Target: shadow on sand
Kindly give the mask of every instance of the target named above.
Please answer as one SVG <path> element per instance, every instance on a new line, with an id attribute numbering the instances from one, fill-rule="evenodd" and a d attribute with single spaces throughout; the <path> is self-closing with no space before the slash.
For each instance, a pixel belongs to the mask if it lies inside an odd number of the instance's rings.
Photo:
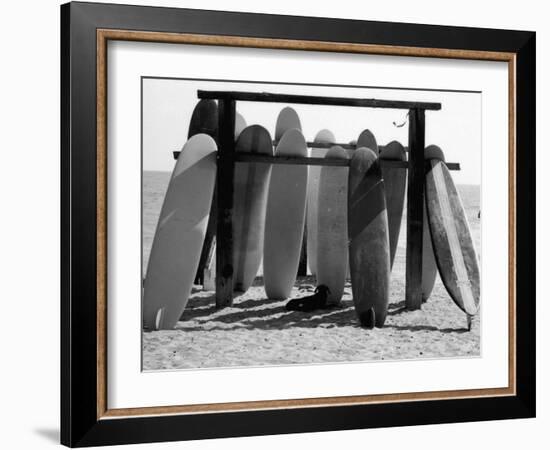
<path id="1" fill-rule="evenodd" d="M 323 327 L 327 328 L 344 327 L 360 328 L 352 300 L 343 300 L 340 305 L 328 309 L 306 312 L 287 311 L 284 306 L 288 300 L 268 299 L 269 298 L 240 300 L 237 294 L 231 308 L 217 309 L 215 305 L 215 294 L 202 291 L 195 289 L 180 320 L 182 323 L 176 329 L 186 332 L 214 330 L 254 329 L 269 330 L 279 330 L 295 328 L 308 328 Z M 444 333 L 468 333 L 467 328 L 438 328 L 434 326 L 421 324 L 413 325 L 397 325 L 386 322 L 384 327 L 400 331 L 434 331 Z M 395 316 L 412 312 L 407 309 L 405 300 L 388 305 L 388 317 Z M 308 296 L 313 289 L 313 283 L 306 279 L 298 286 L 299 296 Z M 254 285 L 261 285 L 263 279 L 257 278 Z M 191 325 L 190 321 L 199 322 Z M 195 295 L 202 293 L 202 296 Z"/>

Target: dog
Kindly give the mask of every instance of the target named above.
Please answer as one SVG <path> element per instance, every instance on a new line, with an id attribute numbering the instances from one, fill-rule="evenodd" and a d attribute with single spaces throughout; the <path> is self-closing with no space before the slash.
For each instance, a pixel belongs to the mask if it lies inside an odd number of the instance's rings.
<path id="1" fill-rule="evenodd" d="M 317 309 L 327 309 L 332 307 L 333 305 L 327 305 L 328 296 L 331 290 L 325 285 L 319 285 L 315 290 L 315 294 L 310 296 L 290 300 L 286 305 L 286 310 L 291 311 L 311 312 Z"/>

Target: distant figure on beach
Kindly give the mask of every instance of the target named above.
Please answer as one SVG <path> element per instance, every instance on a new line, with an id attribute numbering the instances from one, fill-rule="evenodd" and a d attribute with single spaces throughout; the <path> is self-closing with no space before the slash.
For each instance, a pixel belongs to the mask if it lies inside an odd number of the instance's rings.
<path id="1" fill-rule="evenodd" d="M 478 216 L 478 220 L 480 218 L 481 212 L 479 209 Z"/>
<path id="2" fill-rule="evenodd" d="M 330 289 L 325 285 L 319 285 L 315 290 L 315 294 L 310 296 L 291 300 L 286 304 L 286 309 L 290 311 L 297 311 L 308 312 L 313 311 L 317 309 L 326 309 L 331 307 L 331 305 L 327 305 L 327 300 Z"/>

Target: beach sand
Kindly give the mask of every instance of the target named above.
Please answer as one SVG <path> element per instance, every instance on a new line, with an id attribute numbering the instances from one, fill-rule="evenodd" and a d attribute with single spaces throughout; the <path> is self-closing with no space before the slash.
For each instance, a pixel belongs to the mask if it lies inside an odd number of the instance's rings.
<path id="1" fill-rule="evenodd" d="M 452 301 L 438 277 L 431 297 L 421 310 L 409 311 L 405 309 L 405 228 L 403 223 L 395 261 L 391 276 L 389 313 L 384 328 L 369 330 L 360 327 L 354 310 L 350 284 L 348 280 L 340 307 L 308 313 L 285 311 L 286 301 L 266 299 L 262 277 L 257 277 L 253 286 L 244 294 L 236 297 L 232 307 L 216 310 L 214 292 L 201 290 L 201 286 L 195 286 L 186 309 L 175 329 L 143 333 L 143 370 L 163 370 L 222 367 L 326 363 L 337 362 L 480 356 L 480 317 L 474 317 L 471 331 L 467 331 L 466 316 Z M 149 195 L 144 188 L 144 199 L 156 199 L 144 204 L 144 268 L 154 230 L 150 228 L 160 210 L 159 199 L 163 198 L 155 190 Z M 480 228 L 477 213 L 479 209 L 479 186 L 460 188 L 475 242 L 479 250 Z M 298 279 L 292 293 L 293 298 L 311 295 L 316 284 L 313 276 Z M 146 181 L 155 184 L 150 176 Z"/>

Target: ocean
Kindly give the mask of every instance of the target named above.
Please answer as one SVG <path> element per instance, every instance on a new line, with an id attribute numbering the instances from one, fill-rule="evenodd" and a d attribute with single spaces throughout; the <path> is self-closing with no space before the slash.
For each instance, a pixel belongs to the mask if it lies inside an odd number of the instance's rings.
<path id="1" fill-rule="evenodd" d="M 142 268 L 144 276 L 145 274 L 158 219 L 166 190 L 167 189 L 171 174 L 167 172 L 143 171 L 143 179 L 142 234 L 143 264 Z M 480 185 L 458 185 L 457 187 L 463 203 L 470 226 L 474 243 L 479 257 L 481 248 L 481 221 L 478 215 L 480 208 Z M 406 209 L 403 216 L 395 263 L 397 266 L 405 264 L 406 234 Z"/>

